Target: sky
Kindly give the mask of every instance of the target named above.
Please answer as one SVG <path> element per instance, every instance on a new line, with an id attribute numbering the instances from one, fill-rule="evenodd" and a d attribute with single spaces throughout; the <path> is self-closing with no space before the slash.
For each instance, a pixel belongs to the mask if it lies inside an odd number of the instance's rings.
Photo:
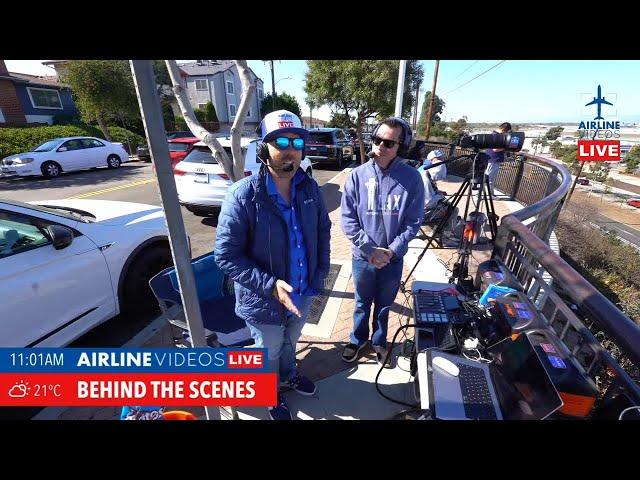
<path id="1" fill-rule="evenodd" d="M 454 121 L 465 115 L 469 122 L 557 122 L 576 123 L 582 120 L 590 120 L 596 115 L 583 105 L 596 95 L 597 86 L 602 85 L 602 95 L 614 103 L 613 107 L 603 106 L 602 115 L 608 120 L 615 118 L 623 122 L 640 122 L 640 89 L 637 84 L 640 77 L 640 61 L 624 60 L 506 60 L 470 60 L 440 60 L 436 94 L 444 100 L 445 106 L 442 116 L 445 121 Z M 305 60 L 274 61 L 276 92 L 285 92 L 297 98 L 304 116 L 309 116 L 309 109 L 305 102 L 304 81 L 307 65 Z M 54 70 L 41 64 L 42 60 L 4 60 L 9 71 L 39 75 L 51 75 Z M 249 60 L 248 64 L 265 85 L 265 93 L 271 92 L 271 75 L 268 63 L 260 60 Z M 432 88 L 435 60 L 423 60 L 424 77 L 419 100 L 421 106 L 426 91 Z M 331 112 L 327 105 L 313 110 L 313 117 L 327 120 L 331 117 Z"/>

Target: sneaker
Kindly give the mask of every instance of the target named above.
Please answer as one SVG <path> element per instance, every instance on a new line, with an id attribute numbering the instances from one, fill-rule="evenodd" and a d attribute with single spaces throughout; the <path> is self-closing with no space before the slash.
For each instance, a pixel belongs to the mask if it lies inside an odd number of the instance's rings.
<path id="1" fill-rule="evenodd" d="M 376 354 L 377 362 L 382 366 L 389 352 L 387 348 L 382 346 L 376 345 L 373 346 L 374 350 Z M 384 368 L 391 368 L 391 358 L 389 355 L 389 358 L 384 366 Z"/>
<path id="2" fill-rule="evenodd" d="M 357 360 L 359 352 L 366 346 L 366 342 L 359 346 L 357 344 L 349 343 L 345 348 L 343 352 L 342 357 L 343 361 L 350 362 Z"/>
<path id="3" fill-rule="evenodd" d="M 272 420 L 292 420 L 291 414 L 289 409 L 282 394 L 278 393 L 277 399 L 278 403 L 275 407 L 269 407 L 269 413 Z"/>
<path id="4" fill-rule="evenodd" d="M 303 395 L 308 396 L 314 395 L 316 391 L 316 387 L 314 383 L 306 377 L 300 374 L 296 374 L 296 375 L 287 381 L 284 382 L 280 385 L 288 387 Z"/>

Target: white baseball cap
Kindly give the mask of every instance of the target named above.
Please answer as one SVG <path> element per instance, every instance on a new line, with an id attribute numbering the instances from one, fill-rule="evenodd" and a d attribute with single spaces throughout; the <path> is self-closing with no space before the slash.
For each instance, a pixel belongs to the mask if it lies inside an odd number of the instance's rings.
<path id="1" fill-rule="evenodd" d="M 436 158 L 444 157 L 444 154 L 442 150 L 438 149 L 431 151 L 427 156 L 427 160 L 432 160 Z"/>
<path id="2" fill-rule="evenodd" d="M 265 116 L 260 125 L 262 138 L 263 142 L 269 142 L 279 134 L 284 133 L 294 133 L 299 134 L 302 138 L 306 138 L 308 135 L 308 130 L 302 127 L 302 123 L 298 116 L 291 112 L 286 110 L 279 110 L 270 113 Z"/>

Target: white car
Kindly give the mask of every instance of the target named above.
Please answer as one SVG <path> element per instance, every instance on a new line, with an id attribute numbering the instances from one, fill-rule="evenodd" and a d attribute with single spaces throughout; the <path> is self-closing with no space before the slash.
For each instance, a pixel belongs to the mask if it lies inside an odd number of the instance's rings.
<path id="1" fill-rule="evenodd" d="M 193 213 L 204 216 L 219 210 L 229 186 L 233 183 L 224 172 L 222 166 L 218 164 L 211 151 L 203 142 L 198 142 L 187 156 L 174 167 L 174 176 L 180 203 Z M 245 176 L 249 176 L 259 171 L 262 162 L 257 158 L 256 153 L 257 140 L 245 137 L 241 138 L 241 146 L 245 155 Z M 231 137 L 217 137 L 218 140 L 229 156 L 231 156 Z M 300 166 L 311 178 L 313 174 L 311 161 L 305 156 Z"/>
<path id="2" fill-rule="evenodd" d="M 0 200 L 0 347 L 60 347 L 65 346 L 91 329 L 123 311 L 140 312 L 157 305 L 148 284 L 151 277 L 173 263 L 162 207 L 126 202 L 95 200 L 58 200 L 26 203 Z"/>
<path id="3" fill-rule="evenodd" d="M 43 176 L 49 178 L 57 177 L 63 172 L 87 169 L 105 166 L 109 168 L 118 168 L 123 163 L 129 160 L 128 155 L 121 143 L 112 143 L 105 140 L 92 137 L 65 137 L 51 140 L 40 145 L 32 151 L 9 156 L 3 159 L 0 168 L 0 174 L 4 176 Z"/>

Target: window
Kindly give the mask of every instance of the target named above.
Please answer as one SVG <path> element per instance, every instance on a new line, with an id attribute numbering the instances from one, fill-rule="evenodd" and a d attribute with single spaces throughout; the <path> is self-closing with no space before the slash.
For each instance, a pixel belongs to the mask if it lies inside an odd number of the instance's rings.
<path id="1" fill-rule="evenodd" d="M 198 109 L 204 110 L 206 106 L 206 103 L 198 103 Z"/>
<path id="2" fill-rule="evenodd" d="M 229 111 L 231 116 L 235 116 L 236 114 L 236 106 L 233 104 L 229 104 Z"/>
<path id="3" fill-rule="evenodd" d="M 62 144 L 58 151 L 61 151 L 60 148 L 66 148 L 67 151 L 79 150 L 85 148 L 82 143 L 82 141 L 78 139 L 73 139 L 75 140 L 70 140 Z"/>
<path id="4" fill-rule="evenodd" d="M 82 139 L 81 141 L 84 148 L 91 148 L 104 147 L 103 143 L 97 140 L 93 139 Z"/>
<path id="5" fill-rule="evenodd" d="M 55 109 L 63 110 L 63 109 L 58 90 L 52 89 L 45 89 L 28 87 L 27 90 L 34 108 Z"/>
<path id="6" fill-rule="evenodd" d="M 198 79 L 195 81 L 196 85 L 196 90 L 207 90 L 207 81 L 203 79 Z"/>
<path id="7" fill-rule="evenodd" d="M 249 117 L 251 116 L 251 110 L 249 109 L 246 116 Z"/>
<path id="8" fill-rule="evenodd" d="M 232 81 L 226 81 L 227 89 L 227 93 L 230 94 L 234 94 L 234 85 Z"/>
<path id="9" fill-rule="evenodd" d="M 37 225 L 35 220 L 12 212 L 0 211 L 0 258 L 6 257 L 46 245 L 50 243 L 49 239 L 44 232 L 44 225 Z"/>
<path id="10" fill-rule="evenodd" d="M 261 99 L 263 98 L 263 90 L 261 89 L 259 89 L 257 90 L 258 94 L 258 98 Z"/>

